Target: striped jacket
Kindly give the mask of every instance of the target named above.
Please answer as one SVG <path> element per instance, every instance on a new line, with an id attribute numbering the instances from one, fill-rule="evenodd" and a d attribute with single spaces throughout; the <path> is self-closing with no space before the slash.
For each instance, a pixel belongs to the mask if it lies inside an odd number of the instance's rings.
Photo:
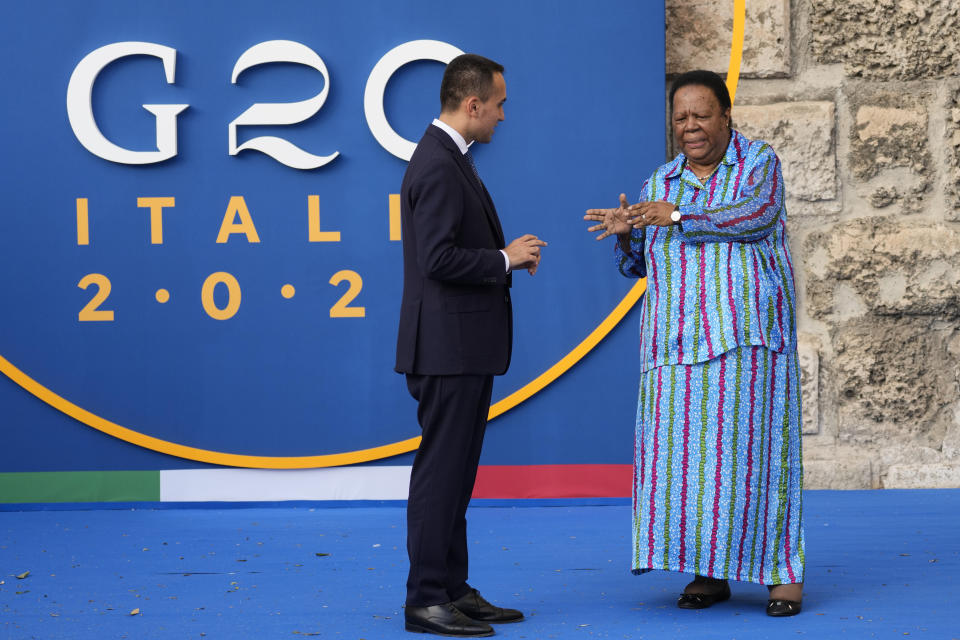
<path id="1" fill-rule="evenodd" d="M 623 252 L 615 242 L 617 267 L 626 277 L 647 277 L 647 287 L 641 309 L 640 346 L 642 371 L 669 364 L 690 364 L 709 360 L 737 346 L 758 345 L 780 352 L 796 350 L 794 271 L 787 240 L 783 182 L 780 161 L 769 144 L 733 131 L 727 150 L 715 173 L 703 185 L 692 173 L 683 154 L 657 169 L 643 185 L 641 201 L 663 200 L 679 205 L 681 220 L 678 225 L 632 231 L 630 252 Z"/>

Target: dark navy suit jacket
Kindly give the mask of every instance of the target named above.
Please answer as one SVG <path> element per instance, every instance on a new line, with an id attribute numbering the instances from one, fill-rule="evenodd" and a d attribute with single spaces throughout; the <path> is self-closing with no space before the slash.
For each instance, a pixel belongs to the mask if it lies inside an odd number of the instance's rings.
<path id="1" fill-rule="evenodd" d="M 491 198 L 450 136 L 438 127 L 429 125 L 408 165 L 401 187 L 401 213 L 404 278 L 397 347 L 396 372 L 426 375 L 503 374 L 509 365 L 512 343 L 512 311 L 509 291 L 510 281 L 501 249 L 505 246 L 503 232 Z"/>

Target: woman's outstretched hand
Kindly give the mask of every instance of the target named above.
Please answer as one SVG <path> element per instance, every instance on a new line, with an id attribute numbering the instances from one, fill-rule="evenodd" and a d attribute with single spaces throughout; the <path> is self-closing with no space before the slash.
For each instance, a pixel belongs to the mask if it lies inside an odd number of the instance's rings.
<path id="1" fill-rule="evenodd" d="M 664 201 L 651 201 L 634 204 L 630 206 L 629 214 L 635 222 L 635 228 L 647 226 L 655 226 L 666 227 L 675 224 L 672 220 L 671 215 L 675 207 L 675 204 Z"/>
<path id="2" fill-rule="evenodd" d="M 600 232 L 596 239 L 601 240 L 612 235 L 628 235 L 635 226 L 640 227 L 639 213 L 633 208 L 638 205 L 629 205 L 626 198 L 625 194 L 620 194 L 619 200 L 620 206 L 616 208 L 596 209 L 589 209 L 584 216 L 584 220 L 597 222 L 598 224 L 588 227 L 587 232 Z"/>

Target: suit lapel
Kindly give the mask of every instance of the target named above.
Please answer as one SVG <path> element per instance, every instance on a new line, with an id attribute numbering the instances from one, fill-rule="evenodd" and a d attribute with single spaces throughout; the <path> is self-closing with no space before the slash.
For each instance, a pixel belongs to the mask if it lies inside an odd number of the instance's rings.
<path id="1" fill-rule="evenodd" d="M 454 161 L 458 166 L 465 179 L 471 186 L 479 197 L 491 228 L 497 240 L 501 246 L 506 245 L 501 225 L 491 197 L 482 182 L 477 179 L 464 156 L 449 135 L 431 124 L 427 129 L 450 153 Z"/>
<path id="2" fill-rule="evenodd" d="M 499 218 L 491 197 L 486 189 L 485 185 L 481 181 L 481 187 L 484 193 L 488 207 L 484 208 L 492 224 L 501 245 L 505 245 L 505 239 L 499 219 Z"/>
<path id="3" fill-rule="evenodd" d="M 499 242 L 502 244 L 504 239 L 500 223 L 491 197 L 485 186 L 474 173 L 467 160 L 455 145 L 452 153 L 462 173 L 477 193 L 481 200 L 484 210 Z"/>

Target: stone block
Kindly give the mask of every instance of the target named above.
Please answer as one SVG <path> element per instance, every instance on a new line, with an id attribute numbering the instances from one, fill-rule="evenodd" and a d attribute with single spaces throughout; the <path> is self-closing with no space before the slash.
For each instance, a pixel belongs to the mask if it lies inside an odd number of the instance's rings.
<path id="1" fill-rule="evenodd" d="M 725 76 L 729 66 L 733 21 L 733 3 L 728 0 L 666 0 L 666 69 L 668 74 L 676 74 L 695 69 L 710 69 Z M 790 49 L 790 0 L 751 0 L 746 6 L 744 46 L 740 73 L 742 77 L 783 77 L 789 75 L 791 66 Z"/>
<path id="2" fill-rule="evenodd" d="M 948 450 L 948 434 L 957 429 L 957 408 L 960 404 L 960 343 L 956 329 L 960 316 L 960 232 L 944 225 L 924 227 L 885 218 L 861 218 L 833 225 L 828 231 L 810 233 L 797 253 L 806 277 L 806 314 L 830 325 L 831 357 L 821 362 L 820 403 L 823 411 L 836 412 L 836 442 L 877 452 L 885 448 L 911 454 L 904 459 L 885 457 L 896 463 L 937 462 L 937 451 Z"/>
<path id="3" fill-rule="evenodd" d="M 846 75 L 882 80 L 903 80 L 943 78 L 955 74 L 960 61 L 960 4 L 952 0 L 811 0 L 810 16 L 811 50 L 814 59 L 821 63 L 843 63 Z"/>
<path id="4" fill-rule="evenodd" d="M 960 317 L 960 279 L 956 275 L 960 270 L 960 230 L 940 225 L 922 226 L 887 218 L 861 218 L 838 224 L 826 231 L 817 231 L 808 236 L 799 255 L 807 276 L 806 310 L 813 318 L 833 322 L 867 314 L 892 317 L 923 316 L 956 322 Z"/>
<path id="5" fill-rule="evenodd" d="M 904 167 L 918 175 L 927 175 L 930 171 L 931 160 L 929 146 L 927 125 L 928 115 L 926 106 L 922 104 L 911 104 L 899 95 L 883 95 L 866 98 L 860 105 L 861 96 L 852 97 L 854 122 L 851 133 L 851 147 L 849 161 L 854 176 L 862 180 L 869 180 L 885 170 Z M 890 203 L 879 193 L 875 206 L 884 206 Z M 898 190 L 894 189 L 888 196 L 890 201 L 896 198 Z M 920 193 L 925 190 L 921 184 Z"/>
<path id="6" fill-rule="evenodd" d="M 806 201 L 834 200 L 837 196 L 836 161 L 836 147 L 834 141 L 835 108 L 833 102 L 791 102 L 760 105 L 734 106 L 733 117 L 735 127 L 750 138 L 763 140 L 771 144 L 781 160 L 787 196 Z"/>
<path id="7" fill-rule="evenodd" d="M 934 464 L 943 462 L 942 452 L 934 448 L 921 446 L 911 442 L 902 442 L 891 446 L 879 446 L 879 460 L 881 468 L 888 468 L 895 465 L 908 464 Z"/>
<path id="8" fill-rule="evenodd" d="M 804 489 L 873 489 L 871 461 L 867 458 L 854 457 L 856 458 L 840 458 L 829 460 L 804 460 Z"/>
<path id="9" fill-rule="evenodd" d="M 932 462 L 937 460 L 946 435 L 953 422 L 953 408 L 960 398 L 957 382 L 958 359 L 946 350 L 951 330 L 926 317 L 882 317 L 872 316 L 839 324 L 831 333 L 834 355 L 826 365 L 830 370 L 831 387 L 821 390 L 823 401 L 837 407 L 837 443 L 882 452 L 885 458 L 895 460 L 900 453 L 912 453 L 906 458 L 911 462 Z"/>
<path id="10" fill-rule="evenodd" d="M 802 431 L 803 435 L 814 435 L 820 432 L 819 412 L 819 342 L 815 337 L 801 334 L 798 338 L 798 357 L 801 375 Z"/>
<path id="11" fill-rule="evenodd" d="M 883 488 L 898 488 L 903 489 L 926 488 L 960 488 L 960 463 L 940 463 L 938 464 L 910 464 L 894 465 L 888 468 L 881 478 Z"/>
<path id="12" fill-rule="evenodd" d="M 946 106 L 947 115 L 945 124 L 947 153 L 947 170 L 946 189 L 948 196 L 948 205 L 944 218 L 953 221 L 960 221 L 960 84 L 955 82 L 951 84 L 948 100 Z"/>
<path id="13" fill-rule="evenodd" d="M 862 106 L 856 114 L 856 124 L 857 136 L 863 141 L 874 139 L 888 138 L 898 129 L 907 126 L 926 130 L 926 113 L 918 109 L 905 109 L 889 107 L 871 106 Z"/>
<path id="14" fill-rule="evenodd" d="M 948 430 L 943 442 L 941 451 L 944 459 L 957 462 L 960 462 L 960 400 L 955 406 L 954 417 L 954 423 Z M 957 376 L 960 377 L 960 371 Z"/>

